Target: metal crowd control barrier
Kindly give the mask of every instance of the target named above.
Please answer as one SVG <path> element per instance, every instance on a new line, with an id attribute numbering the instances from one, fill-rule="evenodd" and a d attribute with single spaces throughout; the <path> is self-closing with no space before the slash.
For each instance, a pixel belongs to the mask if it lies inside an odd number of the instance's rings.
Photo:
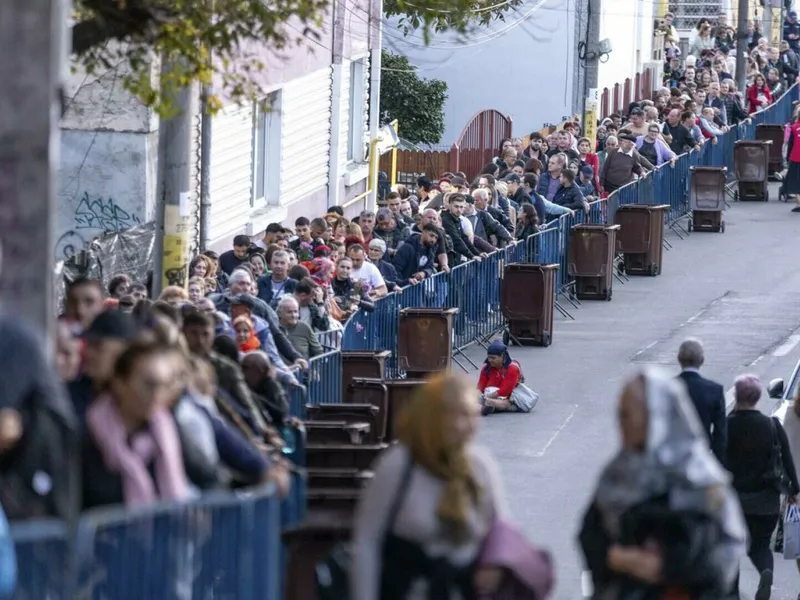
<path id="1" fill-rule="evenodd" d="M 71 600 L 75 598 L 133 600 L 156 598 L 167 600 L 190 600 L 194 598 L 236 598 L 240 600 L 280 600 L 282 596 L 282 549 L 280 536 L 283 520 L 281 502 L 272 484 L 260 489 L 240 493 L 220 492 L 206 494 L 192 502 L 132 510 L 121 507 L 91 511 L 82 515 L 73 533 L 60 523 L 38 522 L 15 524 L 10 528 L 18 556 L 18 585 L 13 598 L 23 600 Z"/>
<path id="2" fill-rule="evenodd" d="M 707 142 L 700 150 L 680 155 L 674 165 L 666 162 L 651 173 L 613 192 L 608 198 L 591 203 L 588 213 L 581 211 L 561 217 L 529 238 L 497 251 L 481 261 L 471 261 L 416 285 L 404 288 L 378 301 L 374 312 L 358 312 L 346 323 L 342 340 L 342 349 L 348 351 L 391 350 L 396 356 L 398 333 L 398 310 L 407 307 L 456 307 L 460 309 L 455 321 L 453 356 L 459 365 L 463 359 L 471 363 L 464 353 L 465 348 L 475 343 L 484 344 L 503 328 L 503 320 L 499 302 L 500 283 L 504 264 L 523 262 L 538 262 L 559 264 L 556 291 L 557 299 L 563 295 L 576 308 L 581 304 L 571 296 L 571 283 L 567 269 L 569 241 L 572 226 L 582 223 L 600 224 L 613 223 L 617 207 L 626 204 L 669 204 L 666 223 L 680 237 L 684 236 L 683 220 L 690 214 L 688 190 L 691 166 L 728 166 L 729 173 L 733 173 L 733 145 L 737 139 L 754 139 L 756 123 L 785 123 L 790 119 L 792 102 L 798 98 L 798 86 L 794 85 L 773 105 L 752 116 L 752 122 L 740 124 L 721 136 L 716 144 Z M 393 358 L 387 364 L 388 376 L 400 376 Z M 557 304 L 556 308 L 567 317 L 572 317 L 563 306 Z"/>
<path id="3" fill-rule="evenodd" d="M 131 511 L 122 508 L 86 513 L 72 532 L 62 522 L 38 521 L 11 525 L 18 561 L 18 584 L 15 600 L 58 600 L 114 598 L 118 600 L 216 598 L 235 598 L 239 600 L 278 600 L 282 595 L 282 565 L 281 528 L 301 520 L 305 506 L 305 486 L 302 474 L 297 473 L 291 497 L 281 501 L 270 487 L 246 493 L 212 493 L 190 503 Z M 562 217 L 531 237 L 494 252 L 481 262 L 471 262 L 378 300 L 374 312 L 358 312 L 349 319 L 342 332 L 333 332 L 325 345 L 333 348 L 341 335 L 343 350 L 391 350 L 396 353 L 398 310 L 407 307 L 459 307 L 453 342 L 454 357 L 465 358 L 464 349 L 474 343 L 483 344 L 502 328 L 499 287 L 504 264 L 523 262 L 559 264 L 557 296 L 569 290 L 566 262 L 571 227 L 578 223 L 612 223 L 616 208 L 622 204 L 669 204 L 668 226 L 678 230 L 680 220 L 688 214 L 688 176 L 690 166 L 726 166 L 733 173 L 733 145 L 737 139 L 753 139 L 757 123 L 788 123 L 798 91 L 796 84 L 776 103 L 721 137 L 717 145 L 706 144 L 702 151 L 681 155 L 674 167 L 665 164 L 651 174 L 616 191 L 605 200 L 592 203 L 589 212 Z M 309 362 L 308 387 L 289 388 L 293 414 L 302 415 L 306 401 L 324 403 L 341 402 L 341 351 L 329 350 Z M 390 375 L 398 375 L 396 363 L 389 361 Z"/>

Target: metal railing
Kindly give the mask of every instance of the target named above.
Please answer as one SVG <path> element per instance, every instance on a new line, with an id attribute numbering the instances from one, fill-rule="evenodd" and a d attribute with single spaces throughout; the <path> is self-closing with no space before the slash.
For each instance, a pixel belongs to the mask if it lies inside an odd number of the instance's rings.
<path id="1" fill-rule="evenodd" d="M 666 226 L 680 230 L 680 220 L 689 215 L 688 189 L 691 166 L 727 166 L 729 177 L 733 176 L 733 146 L 738 139 L 754 139 L 756 125 L 764 123 L 787 123 L 791 117 L 792 102 L 798 98 L 798 88 L 796 84 L 774 104 L 752 116 L 752 122 L 740 124 L 721 136 L 715 145 L 708 141 L 700 150 L 680 155 L 674 167 L 667 162 L 653 172 L 613 192 L 608 198 L 591 203 L 589 212 L 563 216 L 551 222 L 541 232 L 492 253 L 481 261 L 471 261 L 455 268 L 449 273 L 439 273 L 417 285 L 404 288 L 377 301 L 374 312 L 358 312 L 349 319 L 345 326 L 342 343 L 343 351 L 390 350 L 394 354 L 388 362 L 388 376 L 402 376 L 396 365 L 398 333 L 398 311 L 407 307 L 456 307 L 460 309 L 456 316 L 452 348 L 455 362 L 472 362 L 464 353 L 465 348 L 476 343 L 485 345 L 490 338 L 500 332 L 504 326 L 500 303 L 500 294 L 503 266 L 510 263 L 535 262 L 559 265 L 556 296 L 569 295 L 568 252 L 572 226 L 583 223 L 598 224 L 613 223 L 616 210 L 622 204 L 669 204 Z M 557 309 L 567 316 L 571 315 L 557 303 Z"/>
<path id="2" fill-rule="evenodd" d="M 23 600 L 70 600 L 74 598 L 132 600 L 155 598 L 166 600 L 190 600 L 194 598 L 235 598 L 239 600 L 280 600 L 283 596 L 283 553 L 280 535 L 283 527 L 292 525 L 302 517 L 305 503 L 303 478 L 297 476 L 291 497 L 281 501 L 272 485 L 242 492 L 209 492 L 191 502 L 134 509 L 115 507 L 90 511 L 82 515 L 72 531 L 62 522 L 36 521 L 11 524 L 11 535 L 15 542 L 18 565 L 18 584 L 13 598 Z"/>

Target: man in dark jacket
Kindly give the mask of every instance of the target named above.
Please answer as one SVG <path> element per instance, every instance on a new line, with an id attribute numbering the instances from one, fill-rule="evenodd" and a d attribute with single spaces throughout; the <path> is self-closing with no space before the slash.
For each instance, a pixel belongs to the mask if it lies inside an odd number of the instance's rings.
<path id="1" fill-rule="evenodd" d="M 646 159 L 640 155 L 634 146 L 636 140 L 635 136 L 628 134 L 622 134 L 618 135 L 619 143 L 619 149 L 609 151 L 600 175 L 600 182 L 602 189 L 609 193 L 626 185 L 634 180 L 634 174 L 645 177 L 648 171 L 652 171 L 655 167 Z"/>
<path id="2" fill-rule="evenodd" d="M 575 183 L 575 176 L 572 170 L 567 169 L 562 172 L 560 178 L 561 184 L 554 197 L 553 202 L 558 205 L 563 206 L 572 210 L 588 210 L 588 206 L 579 187 Z"/>
<path id="3" fill-rule="evenodd" d="M 400 246 L 405 241 L 409 234 L 409 229 L 405 225 L 403 221 L 396 217 L 389 209 L 384 207 L 378 210 L 376 217 L 376 225 L 372 235 L 381 239 L 386 243 L 388 256 L 391 258 Z"/>
<path id="4" fill-rule="evenodd" d="M 492 215 L 488 210 L 488 190 L 479 188 L 474 191 L 473 196 L 467 198 L 468 203 L 467 210 L 467 217 L 473 226 L 475 236 L 483 239 L 489 243 L 501 247 L 513 241 L 512 237 L 508 230 L 497 220 Z M 472 204 L 468 201 L 472 198 Z"/>
<path id="5" fill-rule="evenodd" d="M 440 270 L 446 272 L 450 271 L 448 255 L 453 251 L 453 244 L 452 240 L 444 231 L 440 226 L 440 219 L 439 214 L 435 209 L 426 208 L 422 213 L 419 225 L 415 224 L 411 230 L 411 235 L 420 235 L 424 226 L 430 223 L 436 226 L 439 231 L 439 237 L 435 251 L 436 261 Z"/>
<path id="6" fill-rule="evenodd" d="M 466 205 L 466 200 L 464 196 L 460 194 L 455 194 L 450 197 L 448 209 L 442 212 L 440 217 L 442 223 L 442 227 L 447 235 L 449 235 L 453 243 L 453 251 L 449 258 L 449 263 L 451 267 L 457 266 L 462 261 L 462 257 L 467 260 L 474 259 L 480 260 L 484 255 L 475 247 L 463 230 L 460 220 Z"/>
<path id="7" fill-rule="evenodd" d="M 780 55 L 779 62 L 781 74 L 784 78 L 787 88 L 793 84 L 800 73 L 800 61 L 797 54 L 785 39 L 780 45 Z"/>
<path id="8" fill-rule="evenodd" d="M 434 268 L 435 254 L 439 236 L 438 228 L 431 223 L 423 226 L 421 234 L 410 237 L 400 248 L 394 258 L 393 264 L 403 285 L 415 285 L 424 279 L 433 276 Z"/>
<path id="9" fill-rule="evenodd" d="M 687 339 L 680 346 L 677 358 L 682 370 L 679 378 L 685 383 L 690 396 L 705 431 L 708 436 L 711 449 L 719 461 L 724 464 L 725 455 L 727 450 L 727 427 L 725 394 L 723 386 L 701 376 L 699 370 L 704 362 L 704 350 L 702 344 L 696 339 Z"/>
<path id="10" fill-rule="evenodd" d="M 298 282 L 288 276 L 289 264 L 289 254 L 283 250 L 278 250 L 273 253 L 270 262 L 270 274 L 266 274 L 259 277 L 257 282 L 258 292 L 258 297 L 265 302 L 273 307 L 277 305 L 277 301 L 284 295 L 292 294 Z"/>
<path id="11" fill-rule="evenodd" d="M 793 10 L 787 13 L 783 28 L 783 34 L 782 39 L 788 41 L 790 48 L 796 52 L 800 52 L 800 24 L 797 19 L 797 13 Z"/>

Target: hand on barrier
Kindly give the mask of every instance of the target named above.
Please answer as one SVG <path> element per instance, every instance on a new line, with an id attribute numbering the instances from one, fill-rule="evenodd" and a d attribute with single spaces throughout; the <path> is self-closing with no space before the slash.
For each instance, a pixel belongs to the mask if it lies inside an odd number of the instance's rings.
<path id="1" fill-rule="evenodd" d="M 298 358 L 298 359 L 294 361 L 293 366 L 295 366 L 299 368 L 300 369 L 304 370 L 308 368 L 308 362 L 302 358 Z"/>

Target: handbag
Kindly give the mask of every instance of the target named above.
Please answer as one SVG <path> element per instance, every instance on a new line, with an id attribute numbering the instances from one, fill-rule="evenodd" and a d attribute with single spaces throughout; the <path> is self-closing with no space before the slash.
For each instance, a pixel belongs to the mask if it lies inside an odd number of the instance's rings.
<path id="1" fill-rule="evenodd" d="M 785 559 L 794 560 L 800 556 L 800 509 L 797 505 L 791 504 L 786 507 L 783 520 L 783 555 Z"/>
<path id="2" fill-rule="evenodd" d="M 317 564 L 315 569 L 317 600 L 349 600 L 350 596 L 349 583 L 349 577 L 351 558 L 349 543 L 340 543 L 335 546 L 324 560 Z M 413 459 L 409 458 L 401 482 L 387 516 L 385 532 L 389 531 L 393 526 L 406 494 L 411 477 L 414 465 Z"/>
<path id="3" fill-rule="evenodd" d="M 777 430 L 775 418 L 773 417 L 770 422 L 772 433 L 772 451 L 769 465 L 764 477 L 765 481 L 780 493 L 787 496 L 791 495 L 791 483 L 786 473 L 784 466 L 782 450 Z"/>
<path id="4" fill-rule="evenodd" d="M 512 392 L 509 399 L 512 404 L 521 412 L 527 413 L 534 409 L 539 400 L 539 395 L 525 384 L 521 382 L 519 382 Z"/>

